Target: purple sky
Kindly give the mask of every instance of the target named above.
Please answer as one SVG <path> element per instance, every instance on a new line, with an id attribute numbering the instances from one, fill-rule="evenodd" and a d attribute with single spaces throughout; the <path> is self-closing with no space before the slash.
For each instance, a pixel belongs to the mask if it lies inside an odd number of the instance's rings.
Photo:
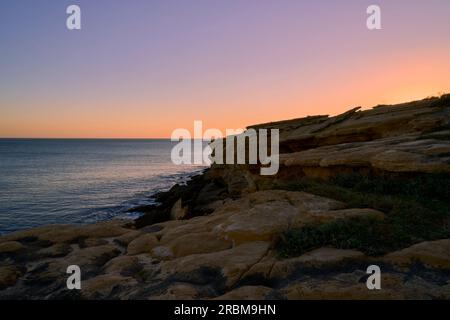
<path id="1" fill-rule="evenodd" d="M 357 105 L 368 107 L 380 103 L 392 103 L 433 95 L 450 89 L 450 0 L 347 1 L 253 0 L 116 1 L 112 0 L 78 1 L 52 0 L 0 0 L 0 137 L 168 137 L 173 129 L 180 127 L 191 128 L 193 120 L 203 120 L 208 127 L 237 128 L 256 123 L 317 114 L 336 114 Z M 66 6 L 77 3 L 82 9 L 82 31 L 70 31 L 65 28 Z M 366 28 L 366 7 L 377 3 L 382 9 L 382 30 L 370 31 Z"/>

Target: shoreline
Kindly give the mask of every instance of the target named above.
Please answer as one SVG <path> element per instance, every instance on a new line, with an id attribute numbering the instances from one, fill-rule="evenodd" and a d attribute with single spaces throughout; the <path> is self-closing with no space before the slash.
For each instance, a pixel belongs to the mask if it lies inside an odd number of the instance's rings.
<path id="1" fill-rule="evenodd" d="M 183 186 L 193 177 L 203 174 L 208 168 L 196 169 L 198 168 L 193 168 L 191 172 L 179 173 L 167 175 L 167 178 L 173 177 L 177 177 L 177 181 L 170 186 L 161 189 L 153 190 L 149 190 L 145 192 L 139 192 L 142 193 L 147 193 L 150 195 L 144 195 L 138 196 L 138 193 L 133 197 L 121 202 L 114 206 L 108 207 L 109 210 L 115 211 L 114 216 L 107 218 L 91 221 L 69 222 L 70 223 L 60 222 L 48 223 L 39 225 L 0 232 L 0 237 L 8 235 L 12 233 L 19 232 L 50 225 L 72 224 L 75 225 L 83 226 L 100 222 L 109 221 L 115 219 L 120 219 L 134 221 L 146 213 L 138 211 L 141 208 L 148 208 L 159 205 L 158 204 L 155 199 L 158 198 L 160 193 L 165 193 L 177 185 Z M 91 209 L 92 214 L 106 208 L 100 207 L 99 208 Z M 148 202 L 148 204 L 132 204 L 132 202 Z M 127 215 L 135 212 L 136 216 L 129 216 Z"/>
<path id="2" fill-rule="evenodd" d="M 312 117 L 264 125 L 280 129 L 280 172 L 275 176 L 260 176 L 258 166 L 239 165 L 214 165 L 182 185 L 176 184 L 168 190 L 154 195 L 159 204 L 135 208 L 145 212 L 136 221 L 113 220 L 80 226 L 70 225 L 46 226 L 13 233 L 0 238 L 0 299 L 309 299 L 450 299 L 450 120 L 450 95 L 428 99 L 395 106 L 385 106 L 363 111 L 353 110 L 335 117 Z M 82 289 L 73 291 L 66 289 L 67 265 L 79 265 L 83 275 Z M 381 268 L 383 290 L 367 290 L 367 267 L 375 264 Z"/>

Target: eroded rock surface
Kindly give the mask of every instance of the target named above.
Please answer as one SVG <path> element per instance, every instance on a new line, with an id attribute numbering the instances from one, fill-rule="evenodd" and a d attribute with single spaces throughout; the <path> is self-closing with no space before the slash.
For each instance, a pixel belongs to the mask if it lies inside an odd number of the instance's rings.
<path id="1" fill-rule="evenodd" d="M 362 112 L 357 108 L 336 117 L 318 116 L 260 125 L 253 128 L 280 128 L 281 166 L 278 176 L 264 178 L 258 175 L 259 171 L 247 166 L 215 166 L 186 186 L 174 186 L 171 191 L 157 195 L 160 205 L 135 209 L 146 214 L 135 222 L 116 220 L 83 226 L 68 225 L 46 226 L 17 232 L 0 237 L 0 299 L 294 299 L 450 299 L 450 239 L 421 242 L 383 256 L 369 257 L 360 251 L 320 246 L 293 258 L 283 259 L 277 254 L 276 245 L 282 233 L 289 229 L 362 217 L 383 220 L 387 215 L 379 210 L 351 207 L 346 203 L 304 192 L 276 190 L 272 187 L 280 181 L 291 181 L 304 176 L 327 178 L 337 173 L 346 171 L 421 174 L 425 173 L 446 174 L 450 173 L 450 96 L 432 99 L 394 106 L 382 106 Z M 374 263 L 382 268 L 382 290 L 367 290 L 367 267 Z M 82 289 L 70 291 L 66 289 L 67 267 L 74 264 L 81 267 Z"/>

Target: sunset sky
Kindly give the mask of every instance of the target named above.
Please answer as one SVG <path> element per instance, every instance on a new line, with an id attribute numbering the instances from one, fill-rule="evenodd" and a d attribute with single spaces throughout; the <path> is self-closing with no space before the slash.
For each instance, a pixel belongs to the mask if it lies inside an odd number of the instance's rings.
<path id="1" fill-rule="evenodd" d="M 356 106 L 367 108 L 377 104 L 402 102 L 450 91 L 450 0 L 353 0 L 349 1 L 253 0 L 123 0 L 68 1 L 62 0 L 2 0 L 0 4 L 0 137 L 60 137 L 135 138 L 168 137 L 175 128 L 192 129 L 194 120 L 203 120 L 206 127 L 219 129 L 244 127 L 258 123 L 319 114 L 338 114 Z M 66 6 L 77 3 L 82 9 L 82 31 L 69 31 L 66 27 Z M 371 4 L 378 4 L 382 11 L 382 30 L 369 31 L 366 27 L 366 8 Z"/>

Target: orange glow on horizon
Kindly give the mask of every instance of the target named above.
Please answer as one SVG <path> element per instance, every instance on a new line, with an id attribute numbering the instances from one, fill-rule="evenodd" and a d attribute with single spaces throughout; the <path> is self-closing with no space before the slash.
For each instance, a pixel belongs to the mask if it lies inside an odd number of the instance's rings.
<path id="1" fill-rule="evenodd" d="M 62 101 L 29 101 L 28 112 L 24 114 L 14 113 L 14 104 L 7 110 L 2 109 L 0 116 L 0 137 L 35 138 L 170 138 L 172 131 L 178 128 L 186 128 L 192 132 L 194 120 L 203 120 L 204 129 L 215 128 L 221 130 L 242 128 L 256 124 L 322 114 L 336 115 L 356 106 L 361 106 L 367 109 L 379 104 L 393 104 L 417 100 L 450 91 L 450 64 L 444 56 L 437 60 L 435 55 L 428 54 L 415 57 L 402 56 L 395 59 L 388 57 L 380 59 L 369 67 L 344 70 L 330 70 L 328 77 L 317 79 L 305 91 L 301 86 L 301 75 L 293 71 L 283 82 L 272 85 L 268 83 L 257 84 L 246 91 L 240 89 L 237 95 L 233 95 L 233 90 L 212 94 L 204 99 L 192 92 L 190 101 L 183 97 L 164 102 L 161 106 L 147 104 L 145 95 L 136 96 L 128 102 L 126 95 L 117 101 L 109 101 L 100 97 L 88 98 L 89 102 L 75 100 L 70 103 Z"/>

